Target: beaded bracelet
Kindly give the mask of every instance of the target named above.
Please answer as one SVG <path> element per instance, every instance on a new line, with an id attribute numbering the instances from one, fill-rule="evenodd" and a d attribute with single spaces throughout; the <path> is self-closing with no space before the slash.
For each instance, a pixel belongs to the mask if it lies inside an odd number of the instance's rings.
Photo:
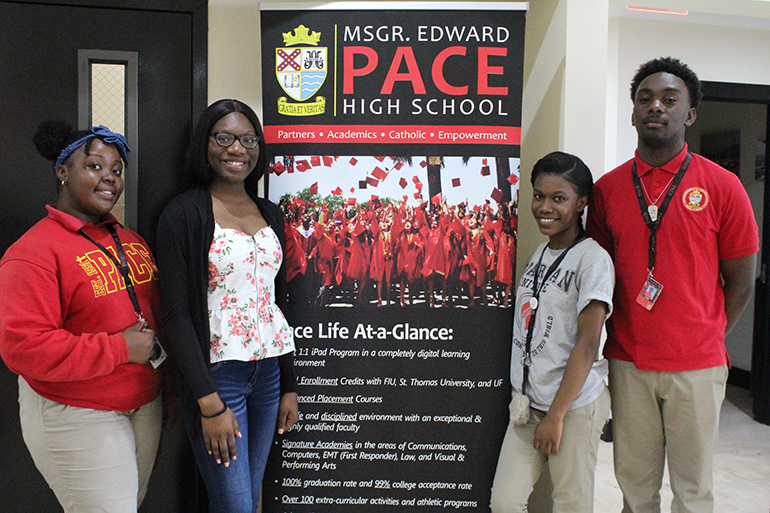
<path id="1" fill-rule="evenodd" d="M 212 415 L 204 415 L 201 411 L 201 417 L 207 419 L 209 419 L 217 417 L 223 414 L 227 411 L 228 407 L 225 401 L 221 400 L 223 404 L 223 409 L 220 411 Z"/>

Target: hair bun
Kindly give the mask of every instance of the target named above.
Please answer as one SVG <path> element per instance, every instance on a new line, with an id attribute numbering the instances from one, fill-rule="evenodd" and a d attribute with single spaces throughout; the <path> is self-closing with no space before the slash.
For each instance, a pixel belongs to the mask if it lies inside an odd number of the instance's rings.
<path id="1" fill-rule="evenodd" d="M 66 146 L 67 140 L 73 132 L 72 126 L 64 121 L 57 121 L 49 120 L 40 124 L 33 138 L 33 141 L 39 153 L 48 160 L 55 162 L 60 153 Z"/>

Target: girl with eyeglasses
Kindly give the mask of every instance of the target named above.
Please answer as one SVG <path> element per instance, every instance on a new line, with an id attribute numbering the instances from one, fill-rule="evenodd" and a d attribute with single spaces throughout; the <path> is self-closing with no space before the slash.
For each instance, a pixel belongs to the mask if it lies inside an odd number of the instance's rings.
<path id="1" fill-rule="evenodd" d="M 280 307 L 285 303 L 286 274 L 283 256 L 286 252 L 284 219 L 280 208 L 268 200 L 256 196 L 258 181 L 267 169 L 262 126 L 252 108 L 237 100 L 218 100 L 204 111 L 193 133 L 185 167 L 193 187 L 176 198 L 165 208 L 158 225 L 158 258 L 164 322 L 179 367 L 187 397 L 182 398 L 186 424 L 197 463 L 208 492 L 210 513 L 253 513 L 257 508 L 264 471 L 275 431 L 282 434 L 298 420 L 293 333 Z"/>

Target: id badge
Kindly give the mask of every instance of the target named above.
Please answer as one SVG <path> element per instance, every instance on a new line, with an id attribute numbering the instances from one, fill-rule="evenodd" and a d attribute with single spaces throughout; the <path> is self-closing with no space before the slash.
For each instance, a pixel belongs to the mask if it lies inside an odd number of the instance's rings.
<path id="1" fill-rule="evenodd" d="M 167 358 L 168 355 L 156 337 L 153 349 L 153 353 L 148 362 L 152 365 L 153 369 L 157 369 Z"/>
<path id="2" fill-rule="evenodd" d="M 662 290 L 663 286 L 649 275 L 644 285 L 636 298 L 636 302 L 648 310 L 651 310 L 658 298 Z"/>
<path id="3" fill-rule="evenodd" d="M 157 337 L 155 337 L 154 342 L 152 355 L 150 357 L 148 362 L 155 370 L 167 359 L 168 355 L 163 347 Z M 152 328 L 140 314 L 138 316 L 138 320 L 144 323 L 143 330 L 151 330 Z"/>

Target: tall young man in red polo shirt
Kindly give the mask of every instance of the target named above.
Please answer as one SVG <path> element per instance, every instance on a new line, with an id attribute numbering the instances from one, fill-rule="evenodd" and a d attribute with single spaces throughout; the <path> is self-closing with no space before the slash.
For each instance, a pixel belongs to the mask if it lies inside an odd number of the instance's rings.
<path id="1" fill-rule="evenodd" d="M 720 409 L 724 396 L 729 363 L 724 341 L 752 294 L 758 244 L 758 231 L 749 199 L 738 177 L 703 157 L 688 152 L 684 130 L 694 123 L 701 94 L 697 75 L 676 58 L 659 58 L 641 65 L 631 82 L 632 122 L 639 136 L 635 157 L 598 180 L 586 230 L 613 256 L 616 273 L 614 312 L 607 324 L 608 337 L 604 352 L 610 362 L 615 474 L 624 496 L 624 513 L 660 512 L 660 491 L 666 457 L 668 461 L 673 500 L 671 512 L 713 512 L 712 460 L 717 440 Z"/>

